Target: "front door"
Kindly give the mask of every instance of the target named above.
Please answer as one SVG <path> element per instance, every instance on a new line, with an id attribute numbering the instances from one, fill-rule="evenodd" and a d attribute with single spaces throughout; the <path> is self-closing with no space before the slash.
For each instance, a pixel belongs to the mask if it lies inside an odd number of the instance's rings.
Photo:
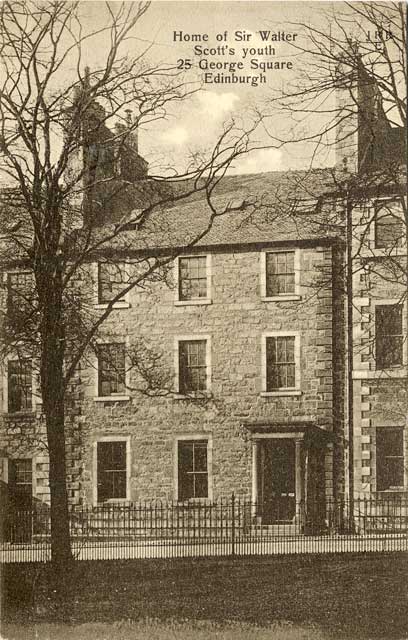
<path id="1" fill-rule="evenodd" d="M 293 521 L 296 507 L 295 492 L 295 442 L 291 439 L 272 439 L 262 444 L 261 466 L 262 498 L 262 524 L 268 524 Z"/>

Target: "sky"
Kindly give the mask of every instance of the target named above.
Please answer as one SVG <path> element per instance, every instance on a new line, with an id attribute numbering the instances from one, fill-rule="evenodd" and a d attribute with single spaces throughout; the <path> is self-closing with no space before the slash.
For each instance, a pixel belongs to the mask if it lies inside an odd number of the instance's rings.
<path id="1" fill-rule="evenodd" d="M 322 12 L 332 8 L 332 2 L 230 1 L 153 1 L 149 9 L 138 25 L 137 38 L 129 45 L 131 53 L 148 46 L 147 57 L 152 61 L 174 65 L 192 65 L 184 71 L 186 81 L 197 84 L 201 81 L 201 90 L 184 102 L 169 110 L 167 118 L 151 127 L 143 127 L 139 133 L 139 151 L 154 167 L 165 161 L 181 167 L 189 154 L 212 147 L 226 121 L 233 116 L 248 123 L 248 114 L 255 108 L 264 108 L 272 91 L 293 82 L 296 77 L 301 61 L 290 41 L 296 42 L 297 27 L 289 23 L 300 20 L 310 21 L 317 25 L 321 24 Z M 233 172 L 240 173 L 302 168 L 310 161 L 310 148 L 288 145 L 282 149 L 273 148 L 260 150 L 249 155 L 234 165 Z M 232 63 L 242 63 L 243 69 L 236 68 L 236 75 L 250 77 L 263 75 L 265 79 L 254 87 L 252 80 L 237 84 L 217 83 L 212 81 L 217 73 L 231 76 L 231 68 L 211 69 L 206 66 Z M 94 26 L 103 20 L 104 8 L 102 2 L 81 2 L 84 23 Z M 98 49 L 94 47 L 83 58 L 91 68 L 97 63 Z M 278 64 L 279 68 L 267 69 L 252 68 L 252 59 L 265 63 Z M 281 41 L 262 40 L 259 31 L 269 31 Z M 259 143 L 271 144 L 261 128 L 257 133 Z M 319 160 L 322 165 L 333 164 L 331 152 Z M 273 129 L 274 124 L 271 120 L 268 125 Z"/>
<path id="2" fill-rule="evenodd" d="M 305 70 L 310 73 L 307 53 L 300 52 L 296 45 L 305 43 L 298 23 L 332 31 L 333 19 L 329 16 L 349 11 L 345 2 L 297 0 L 193 0 L 152 0 L 148 9 L 140 19 L 122 47 L 119 55 L 133 58 L 139 56 L 153 66 L 177 69 L 178 79 L 193 91 L 185 100 L 172 103 L 168 106 L 164 117 L 149 124 L 143 123 L 138 131 L 139 152 L 149 163 L 151 174 L 163 174 L 169 165 L 183 174 L 191 158 L 213 149 L 226 123 L 233 119 L 241 129 L 250 126 L 256 113 L 268 113 L 268 117 L 252 136 L 252 142 L 258 149 L 236 161 L 231 169 L 231 173 L 253 173 L 308 168 L 313 158 L 313 166 L 334 166 L 334 130 L 317 156 L 313 156 L 313 147 L 310 142 L 289 143 L 294 126 L 304 137 L 323 125 L 323 116 L 317 115 L 314 104 L 309 115 L 278 111 L 271 101 L 273 95 L 298 87 L 301 75 Z M 109 34 L 102 29 L 109 23 L 108 5 L 113 13 L 120 11 L 120 1 L 81 0 L 79 4 L 79 22 L 82 35 L 89 35 L 81 50 L 79 67 L 82 73 L 87 65 L 93 71 L 104 69 L 109 48 Z M 64 94 L 69 86 L 78 79 L 77 48 L 73 47 L 53 81 L 51 89 Z M 364 28 L 354 18 L 347 23 L 347 36 L 355 38 L 358 32 L 364 36 Z M 333 110 L 335 97 L 333 91 L 320 106 L 326 110 Z M 284 145 L 273 144 L 270 133 L 286 141 Z M 72 45 L 68 32 L 62 38 L 62 45 Z M 136 8 L 138 3 L 124 2 L 127 7 Z"/>

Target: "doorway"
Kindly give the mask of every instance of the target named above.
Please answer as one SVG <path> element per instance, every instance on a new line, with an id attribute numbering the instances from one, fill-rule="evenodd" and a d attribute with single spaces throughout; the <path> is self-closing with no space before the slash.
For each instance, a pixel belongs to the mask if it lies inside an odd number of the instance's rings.
<path id="1" fill-rule="evenodd" d="M 263 442 L 261 447 L 260 474 L 262 524 L 287 523 L 292 522 L 296 514 L 296 460 L 295 443 L 293 439 L 284 438 L 280 439 L 268 439 Z"/>

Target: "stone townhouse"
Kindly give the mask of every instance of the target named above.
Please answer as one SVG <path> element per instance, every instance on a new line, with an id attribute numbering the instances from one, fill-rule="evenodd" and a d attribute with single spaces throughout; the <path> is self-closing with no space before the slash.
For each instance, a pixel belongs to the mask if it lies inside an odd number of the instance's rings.
<path id="1" fill-rule="evenodd" d="M 398 185 L 359 192 L 350 208 L 345 207 L 344 198 L 333 186 L 333 171 L 318 170 L 305 173 L 274 173 L 226 178 L 217 197 L 221 204 L 256 197 L 262 206 L 218 217 L 204 238 L 188 252 L 182 250 L 208 222 L 209 211 L 206 202 L 197 198 L 169 210 L 153 221 L 150 235 L 142 237 L 130 228 L 124 241 L 136 258 L 153 249 L 163 255 L 176 254 L 169 278 L 152 283 L 148 289 L 136 288 L 116 304 L 101 334 L 96 354 L 83 362 L 70 392 L 73 399 L 67 434 L 68 487 L 70 503 L 92 505 L 156 499 L 192 504 L 232 496 L 249 496 L 257 506 L 253 515 L 263 524 L 296 521 L 302 509 L 322 514 L 325 505 L 354 491 L 359 495 L 394 495 L 406 490 L 405 384 L 406 380 L 406 320 L 404 284 L 393 284 L 388 271 L 406 257 Z M 3 364 L 2 408 L 0 431 L 2 482 L 21 505 L 33 499 L 48 502 L 48 464 L 41 423 L 41 407 L 30 370 L 11 358 Z M 352 172 L 374 171 L 401 146 L 401 131 L 390 130 L 380 106 L 378 92 L 363 82 L 358 95 L 354 126 L 338 132 L 336 167 L 343 180 Z M 129 352 L 140 343 L 147 353 L 156 353 L 165 379 L 171 381 L 161 393 L 141 393 L 139 371 L 129 366 Z M 90 303 L 102 310 L 115 293 L 115 272 L 121 269 L 120 247 L 116 246 L 117 258 L 91 265 L 96 277 Z M 5 274 L 10 290 L 18 290 L 29 276 L 19 269 Z M 344 288 L 347 273 L 353 274 L 351 286 Z"/>
<path id="2" fill-rule="evenodd" d="M 253 498 L 263 523 L 292 522 L 301 504 L 321 505 L 343 490 L 344 372 L 342 273 L 343 242 L 334 234 L 322 232 L 321 221 L 314 220 L 315 203 L 308 200 L 298 216 L 267 218 L 262 207 L 249 216 L 245 211 L 222 215 L 196 247 L 175 257 L 168 280 L 156 282 L 147 290 L 136 288 L 116 304 L 101 334 L 95 358 L 83 363 L 72 388 L 77 406 L 68 428 L 67 448 L 69 497 L 72 504 L 95 504 L 160 498 L 166 501 L 214 500 L 233 494 Z M 47 457 L 41 442 L 40 407 L 29 383 L 26 394 L 21 389 L 24 373 L 17 361 L 10 360 L 4 373 L 2 429 L 3 478 L 11 492 L 25 491 L 40 501 L 48 500 Z M 166 393 L 140 394 L 138 373 L 126 364 L 133 345 L 142 343 L 160 355 L 160 367 L 167 372 L 172 384 Z M 186 243 L 186 228 L 206 224 L 207 204 L 197 199 L 178 208 L 170 217 L 176 228 L 171 247 L 167 246 L 171 231 L 154 235 L 154 242 L 162 253 L 177 248 L 177 235 Z M 278 173 L 227 179 L 221 201 L 277 188 L 294 177 Z M 115 272 L 110 261 L 93 266 L 98 275 L 94 293 L 95 307 L 103 309 L 115 293 Z M 145 242 L 131 229 L 127 232 L 126 245 L 131 238 L 135 257 L 138 243 L 143 256 Z M 328 176 L 326 171 L 316 171 L 306 178 L 315 185 L 323 185 Z"/>

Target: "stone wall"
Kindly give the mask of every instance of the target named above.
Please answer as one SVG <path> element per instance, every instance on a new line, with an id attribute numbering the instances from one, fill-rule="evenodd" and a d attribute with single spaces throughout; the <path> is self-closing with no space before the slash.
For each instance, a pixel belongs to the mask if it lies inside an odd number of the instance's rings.
<path id="1" fill-rule="evenodd" d="M 382 371 L 376 368 L 375 351 L 375 312 L 376 304 L 403 303 L 403 332 L 406 336 L 407 319 L 406 292 L 403 285 L 406 259 L 401 250 L 375 249 L 374 237 L 373 207 L 368 205 L 356 209 L 355 245 L 354 254 L 359 256 L 354 265 L 353 288 L 353 299 L 354 313 L 353 322 L 354 366 L 353 379 L 354 431 L 354 481 L 356 494 L 366 496 L 376 492 L 376 427 L 406 426 L 408 411 L 407 345 L 404 340 L 404 366 Z M 406 437 L 405 456 L 408 454 Z"/>
<path id="2" fill-rule="evenodd" d="M 251 444 L 246 422 L 267 421 L 289 424 L 298 421 L 312 421 L 324 429 L 334 432 L 336 487 L 342 484 L 342 449 L 344 420 L 343 403 L 344 355 L 342 337 L 343 309 L 339 287 L 333 285 L 333 263 L 331 247 L 304 245 L 300 250 L 300 301 L 268 302 L 261 301 L 260 278 L 260 251 L 212 251 L 212 300 L 208 305 L 175 305 L 175 290 L 164 283 L 156 283 L 153 291 L 138 290 L 131 293 L 129 308 L 115 309 L 104 329 L 106 336 L 114 336 L 131 344 L 143 338 L 145 344 L 162 353 L 162 367 L 174 375 L 174 341 L 177 336 L 211 335 L 211 397 L 205 400 L 186 399 L 169 395 L 150 397 L 135 391 L 128 402 L 96 402 L 96 370 L 84 361 L 71 390 L 71 416 L 67 431 L 67 448 L 69 495 L 71 502 L 93 502 L 95 481 L 94 444 L 100 436 L 124 436 L 130 439 L 130 496 L 132 500 L 155 498 L 175 499 L 176 436 L 199 434 L 212 436 L 212 485 L 214 498 L 234 492 L 238 495 L 251 495 Z M 266 331 L 295 331 L 300 333 L 301 357 L 301 396 L 261 397 L 261 336 Z M 333 489 L 333 455 L 331 446 L 326 454 L 326 492 L 331 496 Z M 131 375 L 130 387 L 141 387 L 137 375 Z M 333 261 L 338 274 L 342 267 L 338 257 Z M 11 442 L 10 438 L 4 445 L 4 451 L 8 452 Z"/>

